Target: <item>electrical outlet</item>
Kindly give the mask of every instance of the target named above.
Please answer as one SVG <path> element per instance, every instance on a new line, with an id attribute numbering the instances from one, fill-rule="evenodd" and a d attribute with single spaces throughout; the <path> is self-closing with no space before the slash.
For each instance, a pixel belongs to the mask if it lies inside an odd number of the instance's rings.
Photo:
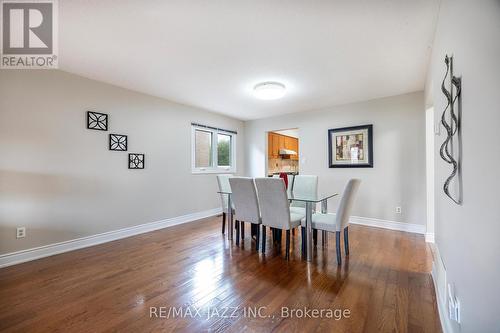
<path id="1" fill-rule="evenodd" d="M 402 208 L 398 206 L 398 208 L 397 206 L 395 210 L 397 214 L 401 214 L 402 212 Z"/>
<path id="2" fill-rule="evenodd" d="M 22 238 L 24 238 L 26 235 L 26 228 L 24 227 L 18 227 L 16 230 L 16 237 L 17 239 Z"/>

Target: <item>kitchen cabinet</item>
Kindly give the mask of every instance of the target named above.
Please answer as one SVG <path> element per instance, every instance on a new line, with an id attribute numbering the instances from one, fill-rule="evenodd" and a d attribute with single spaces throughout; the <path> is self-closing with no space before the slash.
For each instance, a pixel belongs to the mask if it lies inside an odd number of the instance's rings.
<path id="1" fill-rule="evenodd" d="M 277 133 L 269 132 L 268 135 L 268 158 L 280 158 L 279 151 L 281 149 L 285 149 L 292 150 L 298 153 L 298 139 L 296 138 L 278 134 Z M 294 160 L 298 160 L 298 155 L 290 155 L 290 159 Z"/>
<path id="2" fill-rule="evenodd" d="M 278 152 L 279 150 L 280 149 L 286 149 L 285 146 L 285 137 L 282 135 L 277 135 L 278 139 L 278 147 L 279 145 Z"/>
<path id="3" fill-rule="evenodd" d="M 268 158 L 275 158 L 274 151 L 274 134 L 270 132 L 268 134 Z"/>

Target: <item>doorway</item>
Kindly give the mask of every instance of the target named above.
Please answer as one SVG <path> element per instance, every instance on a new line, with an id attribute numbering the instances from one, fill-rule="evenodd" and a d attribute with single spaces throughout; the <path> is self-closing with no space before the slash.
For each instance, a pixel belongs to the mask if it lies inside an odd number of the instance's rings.
<path id="1" fill-rule="evenodd" d="M 268 145 L 267 154 L 267 167 L 266 172 L 268 176 L 284 173 L 295 175 L 299 173 L 299 132 L 298 128 L 287 129 L 270 131 L 266 133 Z"/>

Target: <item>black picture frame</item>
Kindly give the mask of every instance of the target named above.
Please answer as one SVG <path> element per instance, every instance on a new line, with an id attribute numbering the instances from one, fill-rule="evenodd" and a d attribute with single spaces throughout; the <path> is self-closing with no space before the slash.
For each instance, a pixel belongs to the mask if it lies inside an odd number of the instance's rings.
<path id="1" fill-rule="evenodd" d="M 128 156 L 128 169 L 144 169 L 145 167 L 145 154 L 137 153 L 129 153 Z"/>
<path id="2" fill-rule="evenodd" d="M 374 163 L 373 140 L 373 124 L 364 125 L 331 129 L 328 130 L 328 160 L 329 168 L 373 168 Z M 333 134 L 336 134 L 344 132 L 351 132 L 354 131 L 367 131 L 368 135 L 368 140 L 367 144 L 368 150 L 368 157 L 366 163 L 346 163 L 342 164 L 336 163 L 333 159 L 333 154 L 337 147 L 331 145 L 337 145 L 332 140 Z"/>
<path id="3" fill-rule="evenodd" d="M 127 135 L 115 134 L 109 134 L 109 150 L 114 151 L 127 151 L 128 149 L 128 139 Z"/>
<path id="4" fill-rule="evenodd" d="M 103 131 L 107 131 L 108 129 L 108 118 L 109 120 L 108 114 L 97 112 L 91 111 L 87 111 L 87 129 Z"/>

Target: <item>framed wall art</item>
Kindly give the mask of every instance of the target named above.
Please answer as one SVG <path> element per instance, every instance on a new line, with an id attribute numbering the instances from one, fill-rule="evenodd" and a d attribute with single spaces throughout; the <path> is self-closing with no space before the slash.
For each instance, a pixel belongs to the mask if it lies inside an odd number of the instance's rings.
<path id="1" fill-rule="evenodd" d="M 328 130 L 328 142 L 329 168 L 356 168 L 365 167 L 369 168 L 373 167 L 373 125 L 361 125 L 363 126 L 358 126 L 332 129 Z"/>

